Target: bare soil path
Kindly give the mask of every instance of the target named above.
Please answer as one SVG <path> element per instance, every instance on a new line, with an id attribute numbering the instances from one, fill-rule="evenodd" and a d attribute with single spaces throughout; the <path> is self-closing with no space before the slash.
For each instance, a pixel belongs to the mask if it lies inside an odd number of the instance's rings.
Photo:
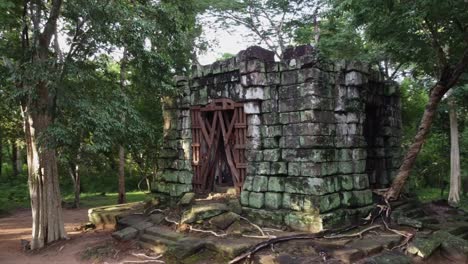
<path id="1" fill-rule="evenodd" d="M 78 263 L 92 263 L 96 261 L 92 260 L 84 260 L 81 258 L 82 252 L 89 248 L 108 243 L 114 242 L 110 235 L 111 231 L 107 230 L 92 230 L 87 232 L 75 230 L 82 224 L 88 221 L 87 216 L 87 209 L 63 209 L 64 217 L 65 227 L 70 239 L 69 240 L 56 242 L 45 249 L 37 252 L 23 252 L 20 239 L 31 240 L 31 212 L 28 208 L 15 211 L 9 215 L 0 217 L 0 263 L 7 264 L 35 264 L 44 263 L 48 264 L 63 263 L 71 264 Z"/>

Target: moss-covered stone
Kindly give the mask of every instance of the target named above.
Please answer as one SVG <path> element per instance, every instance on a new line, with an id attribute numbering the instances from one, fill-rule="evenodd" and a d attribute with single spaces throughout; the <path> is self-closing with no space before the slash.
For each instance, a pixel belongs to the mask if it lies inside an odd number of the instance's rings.
<path id="1" fill-rule="evenodd" d="M 349 175 L 342 175 L 338 177 L 339 181 L 340 181 L 340 185 L 342 190 L 348 190 L 346 191 L 352 190 L 354 186 L 355 176 Z"/>
<path id="2" fill-rule="evenodd" d="M 269 177 L 268 184 L 268 191 L 277 192 L 283 192 L 284 190 L 284 178 L 282 177 Z"/>
<path id="3" fill-rule="evenodd" d="M 256 208 L 258 209 L 263 207 L 264 205 L 264 193 L 254 192 L 250 192 L 249 197 L 249 207 Z"/>
<path id="4" fill-rule="evenodd" d="M 187 184 L 191 184 L 192 183 L 192 179 L 193 175 L 192 172 L 188 171 L 179 171 L 178 176 L 178 181 L 181 183 Z"/>
<path id="5" fill-rule="evenodd" d="M 268 177 L 264 176 L 260 176 L 256 175 L 258 176 L 253 177 L 252 191 L 257 192 L 264 192 L 268 190 Z"/>
<path id="6" fill-rule="evenodd" d="M 271 165 L 271 175 L 286 175 L 288 172 L 287 163 L 285 162 L 272 162 Z"/>
<path id="7" fill-rule="evenodd" d="M 291 176 L 300 176 L 301 168 L 301 164 L 297 162 L 289 162 L 288 165 L 288 175 Z"/>
<path id="8" fill-rule="evenodd" d="M 322 222 L 320 217 L 318 214 L 306 213 L 296 212 L 292 212 L 285 215 L 284 220 L 285 224 L 289 226 L 291 228 L 295 230 L 310 232 L 319 232 L 323 230 Z"/>
<path id="9" fill-rule="evenodd" d="M 280 193 L 272 192 L 269 192 L 265 193 L 265 207 L 269 209 L 278 209 L 281 207 L 282 203 L 282 194 Z"/>
<path id="10" fill-rule="evenodd" d="M 249 204 L 249 199 L 250 193 L 249 191 L 243 190 L 241 193 L 240 197 L 240 201 L 243 206 L 248 206 Z"/>
<path id="11" fill-rule="evenodd" d="M 320 207 L 320 212 L 327 212 L 334 209 L 339 207 L 341 203 L 340 202 L 340 197 L 338 193 L 335 193 L 331 194 L 322 196 L 319 198 L 320 202 L 319 209 Z"/>
<path id="12" fill-rule="evenodd" d="M 263 151 L 264 161 L 270 161 L 275 162 L 279 160 L 281 156 L 281 152 L 280 149 L 267 149 Z"/>

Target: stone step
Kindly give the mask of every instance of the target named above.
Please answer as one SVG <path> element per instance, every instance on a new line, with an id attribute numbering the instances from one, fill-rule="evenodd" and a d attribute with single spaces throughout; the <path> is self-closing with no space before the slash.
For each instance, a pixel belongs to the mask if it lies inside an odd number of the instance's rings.
<path id="1" fill-rule="evenodd" d="M 424 211 L 420 208 L 414 208 L 416 209 L 409 210 L 404 212 L 404 215 L 410 218 L 414 218 L 425 217 L 426 215 Z"/>
<path id="2" fill-rule="evenodd" d="M 143 242 L 155 244 L 160 244 L 173 245 L 177 242 L 168 239 L 152 235 L 148 234 L 144 234 L 140 236 L 139 240 Z"/>
<path id="3" fill-rule="evenodd" d="M 172 230 L 166 227 L 160 226 L 154 226 L 145 229 L 145 234 L 148 234 L 154 237 L 157 237 L 173 241 L 176 241 L 184 237 L 183 236 L 183 235 Z"/>
<path id="4" fill-rule="evenodd" d="M 468 226 L 464 225 L 465 226 L 461 226 L 448 230 L 449 233 L 456 236 L 462 236 L 466 234 L 467 236 L 468 234 Z"/>
<path id="5" fill-rule="evenodd" d="M 167 250 L 168 252 L 168 246 L 165 244 L 156 244 L 145 242 L 140 240 L 139 242 L 138 240 L 138 244 L 141 248 L 148 249 L 156 253 L 157 254 L 162 254 L 166 253 Z"/>

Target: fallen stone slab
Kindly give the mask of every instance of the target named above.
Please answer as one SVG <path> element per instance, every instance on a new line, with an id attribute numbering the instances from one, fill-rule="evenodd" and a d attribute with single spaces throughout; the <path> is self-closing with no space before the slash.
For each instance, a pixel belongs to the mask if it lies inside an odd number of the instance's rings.
<path id="1" fill-rule="evenodd" d="M 196 222 L 205 220 L 221 214 L 230 210 L 226 204 L 218 203 L 208 203 L 210 204 L 205 204 L 195 205 L 190 209 L 184 212 L 182 216 L 181 223 L 188 223 L 188 224 Z"/>
<path id="2" fill-rule="evenodd" d="M 97 228 L 115 228 L 117 223 L 117 219 L 121 218 L 127 215 L 131 215 L 131 214 L 143 212 L 144 208 L 144 202 L 135 202 L 131 203 L 116 205 L 104 206 L 100 207 L 90 208 L 88 211 L 88 217 L 89 221 L 93 223 Z"/>
<path id="3" fill-rule="evenodd" d="M 397 264 L 395 263 L 402 264 L 412 264 L 413 262 L 411 258 L 400 252 L 396 251 L 387 251 L 378 255 L 362 260 L 362 263 L 369 264 Z"/>
<path id="4" fill-rule="evenodd" d="M 120 241 L 125 241 L 133 239 L 138 235 L 138 230 L 132 227 L 127 227 L 125 228 L 120 230 L 112 233 L 112 237 Z"/>
<path id="5" fill-rule="evenodd" d="M 209 221 L 210 224 L 222 230 L 226 229 L 228 227 L 234 222 L 239 220 L 240 218 L 241 217 L 237 214 L 232 212 L 226 212 L 212 218 Z"/>
<path id="6" fill-rule="evenodd" d="M 162 214 L 151 214 L 149 217 L 150 221 L 154 224 L 157 225 L 161 223 L 164 219 L 165 216 Z"/>
<path id="7" fill-rule="evenodd" d="M 416 237 L 410 244 L 408 248 L 408 253 L 416 255 L 422 258 L 426 258 L 430 256 L 441 244 L 441 243 L 440 239 L 433 236 L 431 236 L 427 238 Z"/>
<path id="8" fill-rule="evenodd" d="M 401 225 L 412 227 L 419 229 L 423 227 L 423 223 L 417 219 L 411 218 L 404 216 L 400 216 L 397 218 L 397 222 L 400 226 Z"/>
<path id="9" fill-rule="evenodd" d="M 179 201 L 179 204 L 184 206 L 189 205 L 192 203 L 195 198 L 195 193 L 191 192 L 187 193 L 185 193 Z"/>

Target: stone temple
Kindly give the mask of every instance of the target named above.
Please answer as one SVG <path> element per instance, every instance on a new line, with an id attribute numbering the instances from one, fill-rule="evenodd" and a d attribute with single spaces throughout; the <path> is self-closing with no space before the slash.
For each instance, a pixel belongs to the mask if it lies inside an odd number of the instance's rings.
<path id="1" fill-rule="evenodd" d="M 243 214 L 253 221 L 266 226 L 287 226 L 295 230 L 315 232 L 329 228 L 350 223 L 367 214 L 374 203 L 372 190 L 387 187 L 396 173 L 401 159 L 400 147 L 401 123 L 399 90 L 395 82 L 386 82 L 379 73 L 363 63 L 346 61 L 334 62 L 321 58 L 311 46 L 300 46 L 286 50 L 280 63 L 275 61 L 273 52 L 257 47 L 251 47 L 232 58 L 204 66 L 194 66 L 190 78 L 177 78 L 177 86 L 181 92 L 179 98 L 164 99 L 164 142 L 158 163 L 160 170 L 154 191 L 164 197 L 177 199 L 186 193 L 193 192 L 201 195 L 214 192 L 235 191 L 240 200 Z"/>

